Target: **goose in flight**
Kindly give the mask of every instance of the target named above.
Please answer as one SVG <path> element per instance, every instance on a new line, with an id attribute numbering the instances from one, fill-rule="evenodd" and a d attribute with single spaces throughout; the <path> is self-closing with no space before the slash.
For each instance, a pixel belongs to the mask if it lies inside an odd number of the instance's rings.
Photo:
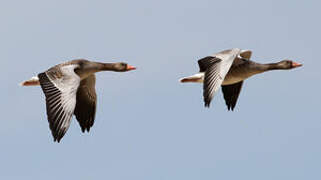
<path id="1" fill-rule="evenodd" d="M 244 80 L 256 74 L 257 74 L 272 70 L 287 70 L 295 68 L 302 66 L 302 64 L 297 63 L 290 60 L 284 60 L 276 63 L 262 64 L 251 61 L 250 59 L 252 52 L 249 50 L 243 50 L 236 48 L 232 48 L 234 49 L 225 50 L 215 54 L 203 58 L 197 61 L 201 72 L 194 75 L 180 79 L 180 82 L 185 83 L 189 82 L 196 83 L 203 83 L 203 95 L 204 99 L 205 107 L 209 107 L 212 99 L 215 93 L 221 85 L 223 94 L 228 110 L 234 110 Z"/>
<path id="2" fill-rule="evenodd" d="M 77 59 L 54 66 L 51 68 L 35 77 L 21 83 L 22 86 L 35 86 L 40 85 L 46 97 L 46 103 L 47 115 L 51 132 L 55 141 L 59 142 L 65 134 L 69 127 L 73 113 L 81 126 L 82 132 L 89 131 L 92 126 L 93 126 L 96 112 L 96 102 L 97 100 L 95 88 L 95 72 L 106 71 L 124 72 L 136 69 L 136 68 L 127 64 L 122 62 L 116 63 L 106 63 L 94 62 L 83 59 Z"/>

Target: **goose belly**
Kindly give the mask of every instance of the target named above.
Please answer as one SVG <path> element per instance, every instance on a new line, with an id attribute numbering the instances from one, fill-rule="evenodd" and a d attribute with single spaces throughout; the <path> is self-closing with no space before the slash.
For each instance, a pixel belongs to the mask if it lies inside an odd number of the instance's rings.
<path id="1" fill-rule="evenodd" d="M 227 75 L 222 83 L 222 85 L 228 85 L 237 83 L 242 81 L 246 79 L 246 77 L 235 76 Z"/>

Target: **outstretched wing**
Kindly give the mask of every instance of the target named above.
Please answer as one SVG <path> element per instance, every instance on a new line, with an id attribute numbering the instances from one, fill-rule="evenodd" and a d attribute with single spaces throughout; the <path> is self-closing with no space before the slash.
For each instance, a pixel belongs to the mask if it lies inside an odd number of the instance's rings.
<path id="1" fill-rule="evenodd" d="M 203 86 L 203 94 L 205 105 L 205 107 L 209 107 L 210 105 L 210 103 L 215 93 L 223 82 L 223 78 L 220 74 L 220 62 L 222 61 L 217 61 L 210 65 L 210 66 L 205 72 L 205 74 Z"/>
<path id="2" fill-rule="evenodd" d="M 80 80 L 79 76 L 74 72 L 76 65 L 65 65 L 67 66 L 56 67 L 38 75 L 41 87 L 45 95 L 46 99 L 47 114 L 50 128 L 55 141 L 59 142 L 69 128 L 71 120 L 76 104 L 76 96 L 77 90 L 79 86 Z"/>
<path id="3" fill-rule="evenodd" d="M 198 59 L 198 63 L 200 70 L 200 72 L 204 72 L 214 63 L 218 61 L 221 61 L 221 59 L 211 56 L 208 56 L 203 58 L 199 60 Z"/>
<path id="4" fill-rule="evenodd" d="M 77 93 L 77 97 L 76 106 L 74 113 L 75 114 L 80 126 L 81 126 L 82 132 L 88 131 L 89 133 L 90 128 L 93 126 L 95 118 L 97 98 L 95 88 L 95 83 L 96 79 L 94 74 L 92 75 L 91 75 L 87 78 L 82 80 L 80 83 Z"/>
<path id="5" fill-rule="evenodd" d="M 242 87 L 243 81 L 237 83 L 229 85 L 222 85 L 222 89 L 224 97 L 228 110 L 232 109 L 231 110 L 233 111 L 240 93 Z"/>
<path id="6" fill-rule="evenodd" d="M 219 88 L 224 80 L 225 77 L 233 63 L 234 60 L 241 50 L 237 49 L 232 49 L 230 50 L 223 51 L 214 55 L 213 55 L 212 59 L 207 58 L 207 59 L 202 58 L 204 59 L 199 60 L 199 65 L 202 70 L 206 69 L 205 74 L 203 86 L 203 93 L 205 105 L 205 107 L 209 107 L 212 99 L 215 93 Z"/>

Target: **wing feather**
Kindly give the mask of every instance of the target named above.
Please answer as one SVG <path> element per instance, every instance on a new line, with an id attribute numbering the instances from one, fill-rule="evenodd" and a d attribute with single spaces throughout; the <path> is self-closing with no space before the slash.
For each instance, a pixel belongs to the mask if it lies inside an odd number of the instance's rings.
<path id="1" fill-rule="evenodd" d="M 59 71 L 56 69 L 51 69 L 45 72 L 38 75 L 41 87 L 45 95 L 46 99 L 46 103 L 47 115 L 50 129 L 54 138 L 54 140 L 59 142 L 69 128 L 72 117 L 76 104 L 76 94 L 80 81 L 79 77 L 74 71 L 75 65 L 68 65 L 60 68 Z M 61 74 L 58 76 L 59 72 Z"/>
<path id="2" fill-rule="evenodd" d="M 203 58 L 198 60 L 198 64 L 200 69 L 200 72 L 205 72 L 209 67 L 211 65 L 215 62 L 217 61 L 221 61 L 221 59 L 211 56 L 208 56 Z"/>
<path id="3" fill-rule="evenodd" d="M 80 126 L 81 126 L 82 132 L 88 131 L 89 133 L 90 128 L 93 126 L 95 118 L 96 111 L 97 97 L 95 89 L 95 76 L 94 74 L 81 81 L 80 85 L 77 92 L 77 99 L 76 106 L 74 114 L 75 114 Z"/>
<path id="4" fill-rule="evenodd" d="M 240 92 L 242 87 L 243 81 L 237 83 L 229 85 L 222 85 L 222 89 L 224 97 L 228 110 L 232 110 L 233 111 L 237 102 Z"/>
<path id="5" fill-rule="evenodd" d="M 198 61 L 200 68 L 200 70 L 205 70 L 205 74 L 203 86 L 203 95 L 204 99 L 205 107 L 209 107 L 212 99 L 214 95 L 217 91 L 221 85 L 225 77 L 233 63 L 235 58 L 236 58 L 240 51 L 240 49 L 234 48 L 236 49 L 226 50 L 221 52 L 213 55 L 214 56 L 209 56 L 210 58 L 207 57 L 202 59 Z"/>
<path id="6" fill-rule="evenodd" d="M 220 62 L 217 62 L 213 64 L 206 70 L 205 75 L 203 86 L 203 93 L 205 105 L 205 107 L 209 107 L 211 101 L 214 95 L 214 94 L 218 89 L 222 82 L 220 82 L 222 78 L 223 77 L 220 77 L 218 69 L 220 64 L 218 63 Z"/>

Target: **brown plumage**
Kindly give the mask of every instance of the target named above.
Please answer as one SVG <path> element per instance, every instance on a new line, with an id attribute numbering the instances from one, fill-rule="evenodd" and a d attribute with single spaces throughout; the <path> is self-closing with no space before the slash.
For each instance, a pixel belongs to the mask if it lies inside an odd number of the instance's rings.
<path id="1" fill-rule="evenodd" d="M 209 107 L 212 99 L 215 93 L 221 85 L 224 97 L 228 110 L 234 110 L 235 106 L 243 84 L 244 80 L 256 74 L 257 74 L 272 70 L 285 70 L 292 69 L 303 65 L 289 60 L 284 60 L 277 63 L 263 64 L 257 63 L 250 60 L 252 52 L 248 50 L 241 50 L 237 48 L 233 48 L 235 49 L 226 50 L 207 57 L 203 58 L 198 61 L 200 72 L 192 76 L 186 77 L 179 80 L 183 83 L 190 82 L 194 82 L 203 83 L 203 92 L 205 107 Z"/>
<path id="2" fill-rule="evenodd" d="M 22 83 L 23 86 L 40 85 L 45 95 L 46 99 L 47 116 L 49 122 L 49 126 L 55 141 L 60 142 L 60 141 L 68 129 L 73 115 L 75 115 L 81 127 L 82 132 L 89 131 L 94 123 L 96 110 L 97 98 L 95 88 L 95 72 L 106 71 L 124 72 L 136 69 L 136 68 L 125 63 L 106 63 L 94 62 L 82 59 L 77 60 L 73 60 L 65 63 L 59 64 L 38 75 Z"/>

